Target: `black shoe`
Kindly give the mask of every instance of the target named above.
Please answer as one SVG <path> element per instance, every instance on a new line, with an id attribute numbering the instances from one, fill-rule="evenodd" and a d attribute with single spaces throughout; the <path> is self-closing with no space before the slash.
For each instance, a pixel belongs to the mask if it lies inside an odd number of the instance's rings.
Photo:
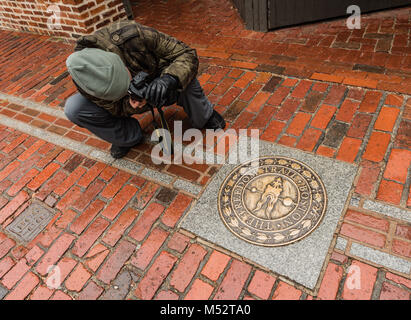
<path id="1" fill-rule="evenodd" d="M 124 147 L 112 145 L 110 151 L 111 156 L 116 159 L 118 159 L 123 157 L 129 152 L 132 147 Z"/>
<path id="2" fill-rule="evenodd" d="M 211 129 L 215 130 L 224 129 L 226 125 L 226 123 L 222 116 L 216 111 L 214 109 L 212 115 L 204 127 L 206 129 Z"/>

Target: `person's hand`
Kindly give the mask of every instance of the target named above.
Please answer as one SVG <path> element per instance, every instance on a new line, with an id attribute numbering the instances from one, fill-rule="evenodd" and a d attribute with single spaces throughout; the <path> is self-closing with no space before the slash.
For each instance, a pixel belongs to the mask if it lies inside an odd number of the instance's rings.
<path id="1" fill-rule="evenodd" d="M 148 101 L 156 107 L 162 107 L 167 100 L 169 95 L 172 90 L 176 90 L 178 86 L 178 80 L 169 74 L 166 74 L 162 76 L 153 80 L 148 86 L 145 96 L 146 100 Z"/>
<path id="2" fill-rule="evenodd" d="M 146 100 L 140 101 L 131 100 L 133 99 L 131 97 L 129 101 L 130 103 L 131 107 L 135 109 L 143 107 L 146 103 Z"/>

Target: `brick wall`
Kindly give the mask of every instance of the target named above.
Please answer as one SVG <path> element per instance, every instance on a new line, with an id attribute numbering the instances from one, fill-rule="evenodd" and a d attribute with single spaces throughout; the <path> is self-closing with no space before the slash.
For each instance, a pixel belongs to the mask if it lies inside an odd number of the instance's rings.
<path id="1" fill-rule="evenodd" d="M 0 0 L 0 28 L 37 33 L 68 38 L 75 38 L 82 34 L 88 34 L 98 29 L 107 25 L 111 22 L 121 19 L 127 19 L 122 0 L 18 0 Z"/>

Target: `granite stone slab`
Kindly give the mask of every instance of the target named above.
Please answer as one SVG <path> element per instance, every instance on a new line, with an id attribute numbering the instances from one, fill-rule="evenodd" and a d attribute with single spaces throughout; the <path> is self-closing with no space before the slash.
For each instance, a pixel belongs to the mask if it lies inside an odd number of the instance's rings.
<path id="1" fill-rule="evenodd" d="M 281 156 L 293 158 L 309 166 L 319 175 L 323 182 L 328 196 L 328 205 L 323 219 L 319 226 L 307 237 L 295 243 L 281 247 L 264 247 L 251 244 L 240 239 L 231 233 L 225 226 L 220 217 L 217 206 L 217 199 L 220 187 L 226 177 L 239 164 L 225 164 L 212 179 L 206 189 L 193 207 L 186 215 L 179 226 L 207 240 L 231 251 L 311 289 L 316 285 L 338 222 L 341 216 L 358 167 L 347 163 L 315 155 L 295 149 L 261 141 L 257 141 L 259 144 L 260 156 Z"/>

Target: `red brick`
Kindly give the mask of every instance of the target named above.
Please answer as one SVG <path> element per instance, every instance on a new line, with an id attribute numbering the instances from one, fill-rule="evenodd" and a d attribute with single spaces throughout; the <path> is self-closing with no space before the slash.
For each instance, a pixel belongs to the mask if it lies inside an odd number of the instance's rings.
<path id="1" fill-rule="evenodd" d="M 385 154 L 391 137 L 389 134 L 375 131 L 371 134 L 370 140 L 369 138 L 368 144 L 362 158 L 368 160 L 375 162 L 379 162 L 383 160 Z"/>
<path id="2" fill-rule="evenodd" d="M 97 299 L 101 294 L 104 290 L 104 289 L 97 285 L 95 282 L 91 281 L 90 281 L 86 287 L 82 290 L 78 297 L 78 300 L 97 300 Z"/>
<path id="3" fill-rule="evenodd" d="M 279 110 L 275 115 L 274 118 L 280 120 L 284 121 L 288 121 L 290 119 L 297 109 L 300 103 L 300 101 L 292 98 L 288 98 L 284 103 L 283 102 Z"/>
<path id="4" fill-rule="evenodd" d="M 396 231 L 395 234 L 396 236 L 401 237 L 408 240 L 411 240 L 411 226 L 405 225 L 397 225 Z"/>
<path id="5" fill-rule="evenodd" d="M 280 281 L 273 295 L 273 300 L 299 300 L 301 296 L 302 292 L 299 290 L 295 288 L 284 282 Z"/>
<path id="6" fill-rule="evenodd" d="M 396 239 L 395 238 L 392 242 L 392 246 L 391 250 L 395 253 L 409 258 L 411 257 L 411 243 Z"/>
<path id="7" fill-rule="evenodd" d="M 184 255 L 181 259 L 177 267 L 173 273 L 169 284 L 179 291 L 184 292 L 197 270 L 201 262 L 204 258 L 207 252 L 204 248 L 197 244 L 192 244 Z"/>
<path id="8" fill-rule="evenodd" d="M 36 271 L 43 276 L 47 274 L 47 269 L 58 261 L 68 249 L 75 238 L 72 235 L 65 233 L 57 239 L 54 243 L 49 249 L 40 261 L 36 268 Z"/>
<path id="9" fill-rule="evenodd" d="M 28 265 L 33 266 L 40 258 L 44 253 L 45 252 L 36 245 L 30 251 L 29 250 L 25 256 L 25 258 L 27 262 Z"/>
<path id="10" fill-rule="evenodd" d="M 224 106 L 230 106 L 233 102 L 238 96 L 242 91 L 238 88 L 232 88 L 219 100 L 218 104 Z"/>
<path id="11" fill-rule="evenodd" d="M 240 79 L 235 82 L 233 86 L 236 87 L 244 89 L 251 81 L 255 78 L 256 74 L 255 72 L 246 72 Z"/>
<path id="12" fill-rule="evenodd" d="M 35 289 L 30 297 L 30 300 L 48 300 L 54 292 L 54 291 L 44 286 L 40 286 Z"/>
<path id="13" fill-rule="evenodd" d="M 362 112 L 374 113 L 376 110 L 379 104 L 380 100 L 382 96 L 382 93 L 377 91 L 368 91 L 365 95 L 365 96 L 359 107 L 359 111 Z"/>
<path id="14" fill-rule="evenodd" d="M 346 214 L 344 218 L 345 220 L 360 224 L 376 229 L 386 232 L 388 232 L 389 226 L 389 221 L 387 220 L 375 217 L 369 214 L 363 213 L 353 210 L 349 209 Z"/>
<path id="15" fill-rule="evenodd" d="M 118 273 L 125 263 L 130 257 L 134 251 L 136 247 L 135 245 L 127 241 L 123 240 L 119 244 L 103 265 L 97 275 L 97 278 L 107 284 L 108 284 L 116 277 Z"/>
<path id="16" fill-rule="evenodd" d="M 215 300 L 236 300 L 239 296 L 251 271 L 251 267 L 244 263 L 237 260 L 234 260 L 218 288 L 216 293 L 214 297 Z"/>
<path id="17" fill-rule="evenodd" d="M 55 159 L 58 162 L 62 163 L 60 164 L 65 164 L 72 156 L 74 153 L 73 151 L 65 149 L 61 154 L 60 152 L 59 156 Z"/>
<path id="18" fill-rule="evenodd" d="M 56 163 L 51 163 L 36 176 L 27 186 L 30 189 L 34 191 L 38 189 L 41 185 L 55 173 L 60 167 L 61 166 Z"/>
<path id="19" fill-rule="evenodd" d="M 87 174 L 83 175 L 81 179 L 79 180 L 78 185 L 85 188 L 97 177 L 106 166 L 106 164 L 98 162 L 95 165 L 87 171 Z"/>
<path id="20" fill-rule="evenodd" d="M 328 74 L 320 73 L 313 73 L 311 77 L 311 79 L 319 80 L 329 82 L 335 82 L 340 83 L 343 81 L 343 77 Z"/>
<path id="21" fill-rule="evenodd" d="M 36 142 L 31 145 L 28 149 L 21 154 L 19 155 L 18 160 L 25 161 L 41 147 L 46 143 L 44 140 L 37 140 Z"/>
<path id="22" fill-rule="evenodd" d="M 72 298 L 68 295 L 65 293 L 61 291 L 57 291 L 54 295 L 50 300 L 72 300 Z"/>
<path id="23" fill-rule="evenodd" d="M 356 157 L 361 146 L 362 142 L 361 140 L 348 137 L 345 137 L 341 145 L 337 155 L 336 158 L 337 159 L 348 162 L 353 163 L 356 158 Z"/>
<path id="24" fill-rule="evenodd" d="M 335 150 L 332 148 L 322 145 L 320 145 L 317 150 L 316 154 L 328 157 L 333 157 L 335 153 Z"/>
<path id="25" fill-rule="evenodd" d="M 251 120 L 253 119 L 254 115 L 254 114 L 247 111 L 243 111 L 234 123 L 231 128 L 236 130 L 241 129 L 247 128 Z"/>
<path id="26" fill-rule="evenodd" d="M 132 223 L 137 217 L 140 213 L 136 210 L 129 207 L 126 211 L 125 210 L 108 231 L 102 240 L 106 243 L 112 246 L 114 246 L 117 242 L 123 235 L 125 231 Z"/>
<path id="27" fill-rule="evenodd" d="M 231 86 L 235 81 L 234 79 L 230 78 L 224 78 L 217 86 L 212 92 L 212 94 L 219 96 L 222 96 Z"/>
<path id="28" fill-rule="evenodd" d="M 372 293 L 377 274 L 377 269 L 373 267 L 357 261 L 353 261 L 348 272 L 344 285 L 342 296 L 343 300 L 367 300 L 371 298 Z"/>
<path id="29" fill-rule="evenodd" d="M 280 144 L 291 147 L 294 147 L 296 143 L 297 139 L 297 138 L 289 136 L 283 135 L 278 142 Z"/>
<path id="30" fill-rule="evenodd" d="M 137 222 L 134 226 L 130 231 L 128 235 L 134 239 L 138 241 L 142 241 L 146 235 L 147 235 L 151 228 L 154 223 L 163 212 L 165 207 L 157 203 L 151 203 L 147 208 L 141 215 Z"/>
<path id="31" fill-rule="evenodd" d="M 380 300 L 410 300 L 410 293 L 404 289 L 398 287 L 391 284 L 387 282 L 384 282 L 382 286 L 380 296 Z"/>
<path id="32" fill-rule="evenodd" d="M 106 181 L 110 181 L 111 179 L 119 170 L 113 167 L 109 166 L 108 166 L 100 173 L 99 177 Z"/>
<path id="33" fill-rule="evenodd" d="M 258 112 L 262 106 L 266 103 L 271 94 L 270 92 L 262 92 L 258 93 L 247 107 L 247 111 L 252 112 Z"/>
<path id="34" fill-rule="evenodd" d="M 84 267 L 80 262 L 71 274 L 70 274 L 69 278 L 65 281 L 65 287 L 70 291 L 74 291 L 78 292 L 82 289 L 84 285 L 91 276 L 91 275 Z"/>
<path id="35" fill-rule="evenodd" d="M 286 131 L 289 134 L 296 136 L 300 136 L 302 133 L 305 127 L 311 118 L 311 115 L 306 113 L 300 112 L 295 115 L 295 116 L 291 123 L 288 127 Z"/>
<path id="36" fill-rule="evenodd" d="M 155 194 L 159 187 L 158 185 L 152 182 L 147 182 L 144 186 L 136 196 L 135 201 L 135 207 L 138 209 L 143 209 Z"/>
<path id="37" fill-rule="evenodd" d="M 355 116 L 351 125 L 348 131 L 347 132 L 347 136 L 357 138 L 362 138 L 366 135 L 367 131 L 372 119 L 372 116 L 367 114 L 361 113 L 360 113 Z"/>
<path id="38" fill-rule="evenodd" d="M 380 170 L 380 166 L 378 164 L 371 162 L 367 161 L 363 161 L 361 164 L 361 171 L 360 176 L 357 183 L 355 191 L 360 194 L 368 196 L 373 192 L 375 183 L 376 183 L 379 175 Z"/>
<path id="39" fill-rule="evenodd" d="M 76 186 L 73 186 L 64 196 L 57 204 L 56 207 L 57 209 L 62 210 L 69 208 L 75 201 L 81 197 L 82 193 L 80 187 Z"/>
<path id="40" fill-rule="evenodd" d="M 51 178 L 46 182 L 43 185 L 35 194 L 34 196 L 38 199 L 42 201 L 43 201 L 54 191 L 56 187 L 60 185 L 63 180 L 67 177 L 66 173 L 62 171 L 59 171 Z"/>
<path id="41" fill-rule="evenodd" d="M 17 194 L 21 189 L 25 187 L 25 185 L 31 181 L 34 177 L 38 175 L 39 171 L 37 169 L 33 168 L 34 169 L 31 169 L 22 177 L 15 183 L 11 186 L 7 192 L 8 195 L 13 196 Z"/>
<path id="42" fill-rule="evenodd" d="M 290 87 L 294 87 L 297 84 L 298 80 L 298 79 L 291 78 L 288 78 L 284 79 L 284 80 L 281 85 L 284 86 Z"/>
<path id="43" fill-rule="evenodd" d="M 106 184 L 100 180 L 96 179 L 93 183 L 88 186 L 88 187 L 82 195 L 73 205 L 74 208 L 80 211 L 84 211 L 86 209 L 90 202 L 94 200 Z"/>
<path id="44" fill-rule="evenodd" d="M 13 198 L 9 203 L 0 210 L 0 224 L 4 222 L 7 218 L 14 214 L 19 207 L 30 198 L 26 191 L 20 191 L 18 195 Z"/>
<path id="45" fill-rule="evenodd" d="M 190 242 L 190 238 L 189 238 L 182 234 L 178 232 L 176 232 L 171 238 L 168 242 L 168 244 L 167 244 L 170 249 L 177 251 L 180 253 L 182 253 Z"/>
<path id="46" fill-rule="evenodd" d="M 5 153 L 9 153 L 17 147 L 22 143 L 25 141 L 28 136 L 27 134 L 22 134 L 12 141 L 5 147 L 1 150 L 1 151 Z"/>
<path id="47" fill-rule="evenodd" d="M 131 175 L 123 171 L 119 171 L 117 174 L 110 182 L 106 187 L 100 195 L 106 198 L 109 199 L 115 196 L 116 194 L 127 181 L 131 176 Z"/>
<path id="48" fill-rule="evenodd" d="M 262 299 L 266 300 L 268 299 L 271 292 L 273 286 L 276 280 L 276 277 L 274 277 L 261 271 L 257 270 L 256 271 L 249 285 L 248 286 L 248 291 Z"/>
<path id="49" fill-rule="evenodd" d="M 344 264 L 348 261 L 348 257 L 344 255 L 334 251 L 331 256 L 331 259 L 337 261 L 342 264 Z"/>
<path id="50" fill-rule="evenodd" d="M 403 185 L 397 183 L 392 181 L 382 180 L 379 187 L 376 198 L 380 200 L 395 204 L 399 204 L 400 202 L 403 189 Z"/>
<path id="51" fill-rule="evenodd" d="M 347 223 L 343 223 L 340 234 L 362 242 L 370 244 L 377 247 L 381 248 L 385 247 L 386 237 L 384 234 L 379 233 L 369 230 L 352 225 Z"/>
<path id="52" fill-rule="evenodd" d="M 171 164 L 167 169 L 167 171 L 179 177 L 181 177 L 190 181 L 196 181 L 200 176 L 200 174 L 194 171 L 182 166 Z"/>
<path id="53" fill-rule="evenodd" d="M 6 296 L 4 300 L 24 300 L 37 285 L 39 282 L 39 280 L 37 276 L 30 272 L 25 276 L 12 292 L 11 292 Z"/>
<path id="54" fill-rule="evenodd" d="M 330 262 L 327 267 L 320 287 L 319 292 L 317 298 L 324 300 L 335 300 L 338 291 L 339 285 L 343 275 L 343 271 L 342 267 Z"/>
<path id="55" fill-rule="evenodd" d="M 402 106 L 404 98 L 401 96 L 393 94 L 388 94 L 386 99 L 385 102 L 386 105 L 390 105 L 400 107 Z"/>
<path id="56" fill-rule="evenodd" d="M 239 96 L 239 100 L 240 99 L 247 102 L 251 100 L 255 95 L 262 87 L 262 86 L 256 83 L 251 83 L 247 88 L 247 89 L 243 91 L 243 93 Z"/>
<path id="57" fill-rule="evenodd" d="M 322 133 L 321 131 L 314 129 L 310 128 L 305 131 L 297 144 L 297 148 L 307 151 L 312 151 L 317 143 L 317 142 L 320 137 Z"/>
<path id="58" fill-rule="evenodd" d="M 280 106 L 284 100 L 288 95 L 290 91 L 290 88 L 283 87 L 279 87 L 273 94 L 270 98 L 267 103 L 271 105 L 278 106 Z"/>
<path id="59" fill-rule="evenodd" d="M 336 116 L 336 120 L 345 122 L 350 123 L 352 120 L 355 113 L 358 108 L 359 104 L 358 102 L 347 99 L 345 99 L 338 111 Z"/>
<path id="60" fill-rule="evenodd" d="M 101 214 L 111 220 L 113 220 L 126 205 L 133 197 L 137 191 L 138 189 L 135 187 L 131 185 L 125 185 L 117 194 Z"/>
<path id="61" fill-rule="evenodd" d="M 0 171 L 0 181 L 5 179 L 15 170 L 20 166 L 20 162 L 18 161 L 13 161 Z"/>
<path id="62" fill-rule="evenodd" d="M 140 282 L 137 287 L 135 291 L 137 298 L 145 300 L 149 300 L 153 298 L 156 292 L 170 272 L 174 265 L 177 260 L 178 259 L 170 254 L 170 253 L 163 251 L 154 262 L 144 277 Z"/>
<path id="63" fill-rule="evenodd" d="M 383 106 L 379 114 L 379 115 L 375 123 L 374 128 L 378 130 L 392 132 L 393 129 L 398 116 L 400 112 L 400 110 L 396 108 L 388 107 Z"/>
<path id="64" fill-rule="evenodd" d="M 277 110 L 277 108 L 270 106 L 264 106 L 262 110 L 258 113 L 257 117 L 255 118 L 249 128 L 260 129 L 260 130 L 266 127 L 267 124 Z"/>
<path id="65" fill-rule="evenodd" d="M 179 296 L 175 293 L 169 290 L 167 291 L 162 290 L 164 291 L 160 291 L 154 299 L 155 300 L 179 300 Z"/>
<path id="66" fill-rule="evenodd" d="M 79 238 L 76 242 L 71 252 L 79 257 L 83 257 L 83 256 L 100 236 L 108 226 L 110 223 L 102 218 L 97 218 L 89 227 Z"/>
<path id="67" fill-rule="evenodd" d="M 89 252 L 86 256 L 85 258 L 87 267 L 93 271 L 95 272 L 100 266 L 102 264 L 104 260 L 110 252 L 107 247 L 106 247 L 98 242 Z"/>
<path id="68" fill-rule="evenodd" d="M 9 289 L 13 288 L 16 283 L 25 275 L 30 268 L 31 267 L 27 265 L 25 258 L 16 263 L 2 279 L 2 283 L 5 287 Z"/>
<path id="69" fill-rule="evenodd" d="M 411 164 L 411 151 L 407 150 L 399 149 L 392 149 L 384 174 L 384 178 L 391 180 L 395 180 L 404 184 L 407 178 L 407 172 Z"/>
<path id="70" fill-rule="evenodd" d="M 2 278 L 15 264 L 11 257 L 6 257 L 0 261 L 0 278 Z"/>
<path id="71" fill-rule="evenodd" d="M 160 228 L 155 228 L 148 237 L 143 243 L 131 260 L 131 263 L 138 268 L 142 270 L 145 270 L 149 264 L 168 236 L 168 232 L 167 232 Z"/>
<path id="72" fill-rule="evenodd" d="M 293 97 L 301 99 L 304 98 L 310 88 L 312 84 L 312 81 L 302 80 L 293 91 L 291 95 Z"/>
<path id="73" fill-rule="evenodd" d="M 277 139 L 278 136 L 282 131 L 285 125 L 285 123 L 276 120 L 272 120 L 264 132 L 261 136 L 261 139 L 273 142 Z"/>
<path id="74" fill-rule="evenodd" d="M 78 234 L 80 234 L 100 211 L 104 208 L 105 204 L 104 202 L 98 199 L 92 203 L 70 226 L 70 230 Z"/>
<path id="75" fill-rule="evenodd" d="M 184 298 L 184 300 L 208 300 L 210 297 L 214 289 L 211 285 L 199 279 L 196 279 L 187 294 Z"/>
<path id="76" fill-rule="evenodd" d="M 388 272 L 386 274 L 386 279 L 390 280 L 398 284 L 400 284 L 405 286 L 410 289 L 411 289 L 411 280 Z"/>
<path id="77" fill-rule="evenodd" d="M 209 259 L 203 269 L 201 273 L 208 278 L 213 281 L 216 281 L 224 270 L 230 260 L 230 257 L 224 254 L 217 251 L 213 251 Z"/>
<path id="78" fill-rule="evenodd" d="M 192 198 L 183 194 L 179 193 L 177 196 L 166 210 L 164 214 L 161 219 L 164 224 L 170 227 L 174 227 L 175 225 L 189 206 L 191 204 Z"/>
<path id="79" fill-rule="evenodd" d="M 337 109 L 336 107 L 326 105 L 322 105 L 314 117 L 310 125 L 312 127 L 313 127 L 325 130 L 327 127 L 334 114 Z"/>
<path id="80" fill-rule="evenodd" d="M 16 244 L 12 239 L 5 237 L 3 238 L 5 239 L 0 239 L 0 258 L 4 257 Z"/>
<path id="81" fill-rule="evenodd" d="M 67 190 L 71 188 L 71 187 L 87 170 L 83 167 L 78 167 L 58 186 L 54 191 L 54 193 L 60 196 L 64 194 Z"/>
<path id="82" fill-rule="evenodd" d="M 335 85 L 331 87 L 331 88 L 323 103 L 325 104 L 332 105 L 339 105 L 341 101 L 342 100 L 346 90 L 346 87 L 344 86 Z"/>

